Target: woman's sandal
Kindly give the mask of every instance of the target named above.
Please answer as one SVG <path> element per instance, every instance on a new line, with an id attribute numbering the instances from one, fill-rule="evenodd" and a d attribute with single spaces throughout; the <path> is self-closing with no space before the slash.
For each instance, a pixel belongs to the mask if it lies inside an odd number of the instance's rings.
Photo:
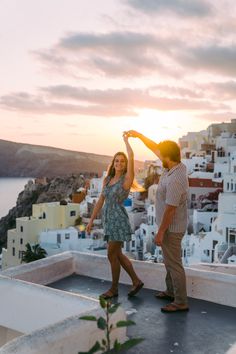
<path id="1" fill-rule="evenodd" d="M 173 303 L 171 303 L 167 305 L 166 306 L 161 308 L 161 311 L 167 313 L 180 312 L 184 312 L 189 311 L 189 307 L 186 305 L 180 305 Z"/>
<path id="2" fill-rule="evenodd" d="M 137 294 L 141 289 L 144 285 L 144 283 L 140 281 L 140 283 L 128 293 L 128 296 L 131 297 Z"/>
<path id="3" fill-rule="evenodd" d="M 107 300 L 118 297 L 118 292 L 116 293 L 114 293 L 110 290 L 108 290 L 108 291 L 100 295 L 100 297 L 101 297 L 106 300 Z"/>
<path id="4" fill-rule="evenodd" d="M 164 292 L 160 292 L 156 294 L 155 295 L 156 298 L 165 300 L 174 301 L 174 297 L 173 297 L 169 295 L 165 292 L 163 291 Z"/>

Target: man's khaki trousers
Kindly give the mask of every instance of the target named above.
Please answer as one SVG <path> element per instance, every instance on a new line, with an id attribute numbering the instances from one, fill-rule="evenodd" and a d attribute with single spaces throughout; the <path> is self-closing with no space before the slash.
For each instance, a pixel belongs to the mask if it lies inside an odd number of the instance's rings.
<path id="1" fill-rule="evenodd" d="M 187 304 L 186 278 L 184 269 L 182 264 L 181 251 L 181 243 L 184 233 L 177 233 L 166 231 L 163 239 L 162 248 L 163 255 L 165 267 L 167 272 L 166 279 L 166 293 L 171 296 L 175 297 L 175 304 Z"/>

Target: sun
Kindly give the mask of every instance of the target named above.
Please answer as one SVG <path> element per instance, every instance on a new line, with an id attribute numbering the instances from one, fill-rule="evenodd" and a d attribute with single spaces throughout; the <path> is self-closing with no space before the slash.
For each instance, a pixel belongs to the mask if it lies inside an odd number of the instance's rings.
<path id="1" fill-rule="evenodd" d="M 143 109 L 138 112 L 139 116 L 134 119 L 136 120 L 133 120 L 133 128 L 131 128 L 140 132 L 151 139 L 156 140 L 154 141 L 159 141 L 167 139 L 168 135 L 169 134 L 170 134 L 171 127 L 169 123 L 170 119 L 167 119 L 166 114 L 162 112 L 155 110 L 145 109 Z"/>
<path id="2" fill-rule="evenodd" d="M 189 119 L 189 115 L 186 115 L 186 112 L 179 111 L 165 112 L 156 110 L 144 109 L 139 111 L 139 116 L 136 118 L 135 123 L 136 130 L 140 131 L 143 134 L 156 141 L 169 140 L 173 140 L 177 142 L 179 138 L 183 135 L 184 127 L 188 124 L 191 119 Z"/>

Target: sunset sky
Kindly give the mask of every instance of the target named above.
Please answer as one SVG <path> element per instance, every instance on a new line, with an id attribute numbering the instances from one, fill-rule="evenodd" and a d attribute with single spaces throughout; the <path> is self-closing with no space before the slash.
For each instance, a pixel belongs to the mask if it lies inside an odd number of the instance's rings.
<path id="1" fill-rule="evenodd" d="M 211 123 L 225 121 L 236 118 L 236 2 L 232 0 L 99 0 L 0 0 L 0 101 L 1 139 L 34 144 L 53 146 L 66 149 L 112 155 L 118 150 L 123 150 L 122 131 L 130 129 L 135 129 L 155 140 L 172 139 L 176 140 L 187 132 L 206 129 Z M 153 157 L 138 140 L 131 140 L 137 159 L 145 159 Z"/>

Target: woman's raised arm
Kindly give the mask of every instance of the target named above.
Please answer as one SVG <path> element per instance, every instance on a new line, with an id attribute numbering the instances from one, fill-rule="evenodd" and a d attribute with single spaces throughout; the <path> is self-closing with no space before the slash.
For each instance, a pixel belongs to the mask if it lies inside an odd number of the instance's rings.
<path id="1" fill-rule="evenodd" d="M 126 147 L 128 158 L 127 172 L 125 178 L 123 186 L 124 189 L 129 190 L 131 187 L 133 183 L 134 177 L 134 154 L 132 148 L 129 143 L 128 139 L 128 135 L 125 133 L 124 132 L 123 137 Z"/>

